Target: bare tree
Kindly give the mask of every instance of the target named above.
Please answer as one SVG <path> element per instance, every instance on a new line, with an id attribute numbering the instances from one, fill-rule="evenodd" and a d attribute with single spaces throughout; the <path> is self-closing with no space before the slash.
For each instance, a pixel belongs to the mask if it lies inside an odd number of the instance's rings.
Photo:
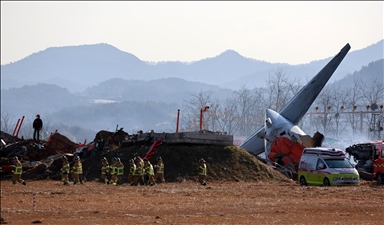
<path id="1" fill-rule="evenodd" d="M 368 105 L 372 112 L 371 114 L 366 114 L 366 120 L 365 127 L 369 127 L 369 135 L 371 139 L 381 138 L 377 133 L 377 132 L 379 128 L 380 118 L 383 117 L 382 113 L 378 112 L 373 112 L 377 110 L 378 110 L 378 104 L 379 104 L 384 102 L 384 87 L 383 80 L 381 79 L 375 79 L 370 83 L 364 83 L 363 86 L 363 98 Z"/>
<path id="2" fill-rule="evenodd" d="M 363 83 L 362 87 L 363 99 L 368 103 L 372 105 L 372 104 L 376 104 L 384 100 L 384 84 L 382 79 L 374 79 L 372 82 L 368 83 Z"/>
<path id="3" fill-rule="evenodd" d="M 213 99 L 209 104 L 209 110 L 206 112 L 204 112 L 204 118 L 203 123 L 207 126 L 206 128 L 212 131 L 217 131 L 217 130 L 222 128 L 222 126 L 220 126 L 221 122 L 221 117 L 220 113 L 221 109 L 221 101 L 217 99 Z"/>
<path id="4" fill-rule="evenodd" d="M 197 94 L 192 94 L 192 98 L 187 101 L 185 101 L 184 109 L 182 115 L 181 122 L 182 120 L 181 126 L 181 130 L 188 131 L 194 131 L 199 130 L 200 116 L 200 110 L 205 108 L 205 106 L 209 106 L 209 105 L 212 101 L 211 97 L 212 95 L 212 91 L 208 90 L 210 91 L 204 91 L 206 92 L 201 91 Z M 207 128 L 208 122 L 210 118 L 209 117 L 204 120 L 203 121 L 203 126 Z"/>
<path id="5" fill-rule="evenodd" d="M 239 127 L 240 120 L 237 116 L 236 106 L 236 102 L 232 99 L 227 99 L 225 102 L 225 106 L 220 108 L 220 118 L 219 123 L 223 130 L 224 131 L 228 132 L 228 134 L 232 134 L 233 135 L 238 131 Z"/>
<path id="6" fill-rule="evenodd" d="M 286 75 L 286 73 L 281 69 L 283 68 L 279 67 L 272 73 L 274 74 L 269 74 L 269 78 L 267 81 L 267 87 L 266 89 L 268 94 L 268 98 L 267 102 L 269 102 L 268 107 L 269 108 L 278 111 L 290 100 L 293 95 L 294 94 L 290 91 L 295 91 L 296 89 L 294 83 L 296 82 L 290 82 Z"/>
<path id="7" fill-rule="evenodd" d="M 34 130 L 32 126 L 33 120 L 27 117 L 25 117 L 25 118 L 22 125 L 21 124 L 19 135 L 18 133 L 18 137 L 26 139 L 32 139 Z"/>
<path id="8" fill-rule="evenodd" d="M 322 114 L 317 115 L 317 120 L 315 119 L 315 124 L 317 128 L 317 130 L 323 130 L 321 131 L 325 136 L 328 132 L 328 125 L 331 124 L 334 119 L 334 117 L 332 117 L 330 113 L 330 109 L 332 108 L 333 102 L 333 97 L 332 90 L 328 87 L 326 86 L 319 95 L 315 102 L 319 108 L 319 111 L 324 113 Z"/>
<path id="9" fill-rule="evenodd" d="M 13 120 L 10 116 L 8 112 L 6 112 L 2 111 L 1 114 L 1 131 L 5 132 L 6 133 L 11 134 L 13 133 L 12 120 Z"/>
<path id="10" fill-rule="evenodd" d="M 354 107 L 359 105 L 359 102 L 361 102 L 363 98 L 363 93 L 364 89 L 362 87 L 362 79 L 361 77 L 359 78 L 355 78 L 354 81 L 353 87 L 346 90 L 346 102 L 345 106 L 346 106 L 345 110 L 355 111 Z M 352 113 L 347 115 L 347 121 L 349 122 L 352 129 L 352 139 L 355 139 L 358 130 L 359 124 L 358 126 L 358 121 L 355 114 L 353 113 Z"/>
<path id="11" fill-rule="evenodd" d="M 334 122 L 331 127 L 336 138 L 339 139 L 340 137 L 340 130 L 345 130 L 345 123 L 342 123 L 341 120 L 343 117 L 341 113 L 343 111 L 345 103 L 347 102 L 346 98 L 347 94 L 345 90 L 339 87 L 334 87 L 331 92 L 332 94 L 332 108 L 335 113 L 330 115 L 335 117 L 334 118 Z"/>
<path id="12" fill-rule="evenodd" d="M 250 89 L 247 89 L 244 84 L 239 91 L 233 91 L 232 104 L 231 102 L 232 109 L 235 114 L 233 115 L 236 120 L 237 118 L 238 124 L 238 129 L 239 135 L 249 135 L 254 132 L 255 112 L 257 111 L 258 107 L 259 100 Z"/>

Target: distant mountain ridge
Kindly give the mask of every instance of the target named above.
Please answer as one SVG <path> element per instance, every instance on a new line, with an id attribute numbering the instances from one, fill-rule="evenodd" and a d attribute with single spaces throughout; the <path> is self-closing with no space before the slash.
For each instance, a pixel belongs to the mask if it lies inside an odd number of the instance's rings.
<path id="1" fill-rule="evenodd" d="M 74 126 L 76 130 L 83 132 L 85 128 L 94 130 L 114 128 L 118 124 L 125 127 L 126 131 L 135 132 L 139 129 L 147 130 L 155 128 L 160 131 L 174 131 L 177 109 L 183 109 L 186 102 L 193 98 L 193 95 L 197 96 L 200 91 L 212 91 L 212 99 L 226 100 L 233 95 L 233 90 L 227 89 L 214 85 L 189 81 L 179 78 L 172 77 L 147 81 L 116 78 L 109 79 L 87 89 L 80 93 L 71 93 L 65 88 L 52 84 L 46 84 L 26 85 L 20 88 L 1 89 L 1 113 L 8 114 L 11 119 L 18 118 L 24 115 L 26 127 L 32 123 L 33 119 L 37 113 L 41 114 L 50 129 L 52 125 L 62 124 L 66 126 Z M 339 88 L 350 88 L 354 80 L 363 79 L 364 82 L 370 83 L 375 80 L 384 79 L 384 58 L 361 67 L 359 71 L 349 74 L 342 79 L 328 85 L 335 85 Z M 96 100 L 109 100 L 113 103 L 101 104 L 95 104 Z M 90 136 L 80 138 L 93 139 L 94 131 Z"/>
<path id="2" fill-rule="evenodd" d="M 343 79 L 334 82 L 328 85 L 331 87 L 334 86 L 344 87 L 345 88 L 350 87 L 354 87 L 354 82 L 359 80 L 360 79 L 369 83 L 374 82 L 379 82 L 381 81 L 384 85 L 384 59 L 382 59 L 369 63 L 368 65 L 364 66 L 359 70 L 354 72 L 354 73 L 346 75 Z"/>
<path id="3" fill-rule="evenodd" d="M 151 101 L 182 105 L 189 99 L 200 92 L 204 92 L 211 91 L 213 99 L 227 99 L 233 94 L 233 90 L 219 87 L 221 86 L 211 85 L 205 83 L 188 81 L 180 78 L 171 77 L 147 81 L 137 80 L 128 80 L 120 78 L 113 78 L 102 82 L 96 85 L 89 87 L 84 92 L 70 93 L 67 89 L 54 84 L 46 84 L 26 85 L 20 88 L 1 89 L 1 110 L 12 114 L 16 114 L 29 112 L 33 115 L 38 112 L 52 113 L 70 107 L 85 106 L 89 106 L 101 100 L 108 100 L 105 102 L 122 102 L 126 101 L 145 102 Z M 355 80 L 361 79 L 369 83 L 376 80 L 384 82 L 384 58 L 370 63 L 362 67 L 357 71 L 346 75 L 343 79 L 327 84 L 327 86 L 336 86 L 342 88 L 352 87 Z"/>
<path id="4" fill-rule="evenodd" d="M 118 102 L 131 100 L 138 101 L 152 101 L 172 103 L 182 104 L 185 99 L 189 99 L 191 95 L 203 91 L 212 91 L 212 97 L 223 98 L 229 97 L 231 94 L 231 90 L 221 88 L 215 85 L 211 85 L 199 82 L 193 82 L 178 78 L 163 78 L 149 81 L 135 80 L 127 80 L 120 78 L 113 78 L 86 89 L 82 95 L 87 98 L 96 99 L 102 99 L 116 101 Z"/>
<path id="5" fill-rule="evenodd" d="M 82 92 L 87 88 L 113 78 L 120 78 L 128 80 L 141 80 L 145 81 L 163 78 L 175 77 L 189 81 L 200 82 L 213 85 L 217 85 L 223 88 L 237 89 L 244 84 L 260 87 L 264 85 L 269 73 L 273 72 L 277 67 L 281 67 L 288 75 L 303 78 L 312 77 L 333 57 L 294 66 L 282 63 L 271 63 L 244 57 L 232 50 L 228 50 L 215 57 L 203 59 L 189 64 L 180 62 L 162 62 L 154 65 L 141 60 L 132 54 L 122 51 L 111 45 L 103 43 L 101 44 L 59 47 L 53 47 L 33 54 L 19 61 L 1 66 L 1 88 L 6 89 L 14 87 L 20 87 L 27 84 L 31 85 L 39 83 L 55 84 L 72 92 Z M 371 62 L 383 58 L 383 39 L 377 43 L 360 50 L 352 51 L 348 54 L 334 74 L 330 81 L 338 80 L 347 74 L 352 73 Z"/>

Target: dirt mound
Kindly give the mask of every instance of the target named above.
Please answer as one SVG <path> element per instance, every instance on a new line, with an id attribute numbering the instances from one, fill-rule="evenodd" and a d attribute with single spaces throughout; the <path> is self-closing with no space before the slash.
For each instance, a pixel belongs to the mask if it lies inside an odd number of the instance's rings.
<path id="1" fill-rule="evenodd" d="M 203 157 L 207 163 L 207 180 L 238 181 L 278 181 L 280 182 L 291 181 L 283 175 L 265 164 L 243 149 L 233 146 L 205 145 L 168 145 L 164 144 L 159 146 L 157 151 L 150 160 L 153 165 L 156 164 L 156 160 L 157 156 L 161 156 L 165 165 L 165 178 L 167 182 L 172 182 L 186 180 L 195 180 L 197 177 L 198 160 Z M 147 152 L 150 146 L 142 145 L 140 146 L 122 147 L 105 150 L 94 156 L 86 158 L 83 162 L 84 176 L 87 180 L 96 180 L 100 177 L 101 161 L 101 157 L 106 157 L 110 163 L 112 157 L 119 157 L 125 166 L 124 171 L 124 182 L 127 182 L 126 178 L 129 170 L 129 160 L 137 156 L 141 156 Z"/>

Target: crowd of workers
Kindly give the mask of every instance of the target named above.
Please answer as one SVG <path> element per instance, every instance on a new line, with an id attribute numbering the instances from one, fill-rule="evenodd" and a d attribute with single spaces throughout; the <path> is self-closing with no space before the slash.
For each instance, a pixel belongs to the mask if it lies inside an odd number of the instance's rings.
<path id="1" fill-rule="evenodd" d="M 142 159 L 138 156 L 129 160 L 129 166 L 128 183 L 133 186 L 142 185 L 151 185 L 149 186 L 157 185 L 156 181 L 160 180 L 160 182 L 165 183 L 164 172 L 164 164 L 162 159 L 160 156 L 156 158 L 157 164 L 153 166 L 148 159 Z M 123 185 L 124 166 L 119 157 L 113 157 L 110 165 L 106 157 L 102 158 L 101 178 L 105 184 Z M 82 164 L 79 156 L 75 156 L 74 161 L 74 165 L 70 169 L 70 164 L 66 156 L 61 157 L 63 165 L 60 171 L 63 184 L 68 186 L 69 182 L 69 174 L 72 174 L 74 184 L 83 184 L 82 175 Z M 27 185 L 25 181 L 21 179 L 22 171 L 22 165 L 17 156 L 13 157 L 12 182 L 13 186 L 18 182 L 24 185 Z M 207 185 L 205 180 L 207 173 L 206 162 L 202 157 L 199 161 L 199 171 L 198 182 L 202 185 Z M 39 131 L 42 129 L 43 123 L 38 113 L 33 123 L 34 132 L 33 137 L 34 140 L 39 140 Z"/>
<path id="2" fill-rule="evenodd" d="M 156 158 L 157 162 L 157 165 L 152 165 L 150 161 L 146 158 L 143 160 L 139 155 L 133 159 L 129 159 L 129 167 L 128 182 L 131 186 L 146 185 L 152 186 L 157 184 L 156 182 L 160 180 L 161 183 L 165 183 L 164 172 L 164 164 L 162 159 L 160 156 Z M 119 157 L 113 157 L 110 165 L 108 161 L 104 156 L 101 161 L 102 162 L 101 173 L 101 178 L 105 185 L 106 184 L 123 185 L 124 166 Z M 69 174 L 71 174 L 73 179 L 74 184 L 83 184 L 82 174 L 83 174 L 82 164 L 79 156 L 75 156 L 72 168 L 70 168 L 70 164 L 66 156 L 62 156 L 61 179 L 64 185 L 69 185 Z M 16 156 L 13 159 L 12 182 L 13 186 L 18 182 L 24 185 L 27 185 L 25 181 L 21 179 L 22 171 L 22 165 Z M 206 162 L 202 157 L 199 161 L 199 171 L 198 182 L 202 185 L 207 185 L 205 180 L 207 173 Z"/>
<path id="3" fill-rule="evenodd" d="M 129 166 L 128 183 L 133 186 L 142 185 L 151 185 L 149 186 L 157 185 L 156 181 L 160 180 L 163 184 L 165 182 L 164 175 L 164 164 L 160 156 L 156 158 L 157 164 L 153 166 L 148 159 L 142 159 L 138 156 L 133 159 L 129 159 Z M 101 178 L 105 184 L 123 185 L 122 181 L 124 173 L 124 166 L 120 159 L 116 157 L 112 158 L 112 162 L 109 166 L 108 160 L 104 157 L 102 160 L 101 174 Z M 156 173 L 154 172 L 154 168 L 156 169 Z M 110 175 L 110 179 L 108 179 L 108 175 Z"/>

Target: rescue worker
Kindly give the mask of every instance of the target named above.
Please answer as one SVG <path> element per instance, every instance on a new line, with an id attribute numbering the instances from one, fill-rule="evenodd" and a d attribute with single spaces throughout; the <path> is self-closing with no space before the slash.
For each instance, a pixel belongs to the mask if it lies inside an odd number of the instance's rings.
<path id="1" fill-rule="evenodd" d="M 199 168 L 199 172 L 198 181 L 200 184 L 205 186 L 206 184 L 205 177 L 206 179 L 207 172 L 206 165 L 206 161 L 202 158 L 200 159 L 199 160 L 199 164 L 200 162 Z"/>
<path id="2" fill-rule="evenodd" d="M 144 178 L 144 170 L 142 160 L 138 155 L 137 157 L 135 157 L 136 170 L 135 170 L 133 182 L 131 185 L 137 186 L 140 181 L 141 186 L 142 185 L 145 185 Z"/>
<path id="3" fill-rule="evenodd" d="M 157 160 L 157 165 L 154 165 L 155 170 L 156 168 L 156 173 L 154 177 L 155 183 L 159 178 L 162 183 L 165 183 L 164 174 L 164 164 L 162 159 L 160 156 L 156 158 Z"/>
<path id="4" fill-rule="evenodd" d="M 133 184 L 134 176 L 136 168 L 136 166 L 133 159 L 130 159 L 129 162 L 129 166 L 130 164 L 128 179 L 128 183 L 132 185 Z"/>
<path id="5" fill-rule="evenodd" d="M 112 159 L 111 167 L 110 165 L 110 170 L 111 178 L 110 183 L 115 184 L 117 183 L 117 174 L 116 165 L 117 159 L 118 158 L 114 157 Z"/>
<path id="6" fill-rule="evenodd" d="M 82 176 L 82 164 L 80 160 L 80 157 L 78 156 L 77 155 L 74 159 L 75 161 L 71 171 L 73 179 L 74 179 L 74 184 L 82 184 L 82 181 L 80 181 L 80 177 Z"/>
<path id="7" fill-rule="evenodd" d="M 102 162 L 101 173 L 101 178 L 104 182 L 104 184 L 108 184 L 111 182 L 108 179 L 107 175 L 108 175 L 110 171 L 110 167 L 108 162 L 106 158 L 104 156 L 101 161 Z"/>
<path id="8" fill-rule="evenodd" d="M 140 156 L 136 156 L 136 158 L 140 163 L 142 167 L 144 166 L 144 162 L 142 158 Z"/>
<path id="9" fill-rule="evenodd" d="M 64 185 L 68 185 L 69 184 L 69 180 L 68 175 L 70 172 L 70 165 L 66 156 L 62 155 L 64 156 L 61 157 L 63 165 L 61 169 L 62 179 L 62 180 L 64 184 Z"/>
<path id="10" fill-rule="evenodd" d="M 14 165 L 12 165 L 12 184 L 15 185 L 16 185 L 16 182 L 18 182 L 24 185 L 26 185 L 26 183 L 25 181 L 21 179 L 22 171 L 22 165 L 20 161 L 19 161 L 17 156 L 14 156 L 12 160 L 12 161 Z"/>
<path id="11" fill-rule="evenodd" d="M 124 166 L 120 159 L 121 158 L 116 158 L 116 174 L 117 180 L 116 185 L 123 185 L 122 180 L 124 173 Z"/>
<path id="12" fill-rule="evenodd" d="M 145 158 L 144 160 L 144 164 L 145 176 L 147 177 L 146 181 L 146 185 L 151 185 L 149 186 L 157 185 L 154 179 L 154 170 L 152 165 L 149 160 Z"/>

